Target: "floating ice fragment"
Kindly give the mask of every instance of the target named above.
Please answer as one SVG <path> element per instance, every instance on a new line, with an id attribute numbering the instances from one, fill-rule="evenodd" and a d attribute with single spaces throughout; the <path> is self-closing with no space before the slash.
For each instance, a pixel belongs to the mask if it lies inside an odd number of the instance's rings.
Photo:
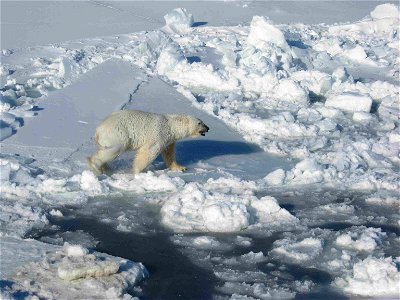
<path id="1" fill-rule="evenodd" d="M 274 242 L 274 247 L 271 252 L 272 254 L 280 257 L 284 257 L 296 262 L 306 262 L 314 259 L 322 253 L 323 248 L 323 244 L 321 239 L 314 238 L 306 238 L 298 242 L 294 242 L 288 239 L 284 239 Z"/>
<path id="2" fill-rule="evenodd" d="M 202 187 L 196 183 L 189 183 L 181 190 L 167 199 L 161 209 L 162 222 L 167 226 L 178 232 L 198 231 L 227 232 L 233 232 L 242 230 L 251 225 L 258 223 L 276 227 L 285 224 L 295 224 L 298 220 L 286 210 L 280 207 L 275 198 L 271 197 L 264 197 L 259 199 L 250 193 L 230 194 L 211 191 Z"/>
<path id="3" fill-rule="evenodd" d="M 116 273 L 119 269 L 119 265 L 117 262 L 109 260 L 104 261 L 96 260 L 95 256 L 89 255 L 75 258 L 65 257 L 59 266 L 57 272 L 58 275 L 61 279 L 70 281 L 81 278 L 95 277 L 99 277 L 108 276 Z"/>

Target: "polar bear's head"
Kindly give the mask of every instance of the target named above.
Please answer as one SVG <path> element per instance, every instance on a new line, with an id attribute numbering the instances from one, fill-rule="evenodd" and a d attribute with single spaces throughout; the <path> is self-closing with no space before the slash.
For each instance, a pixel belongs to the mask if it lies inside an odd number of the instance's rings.
<path id="1" fill-rule="evenodd" d="M 176 136 L 177 139 L 181 139 L 186 137 L 190 137 L 205 136 L 205 133 L 209 131 L 209 127 L 203 123 L 200 119 L 187 115 L 171 115 L 169 119 L 170 119 L 170 124 L 172 133 Z"/>

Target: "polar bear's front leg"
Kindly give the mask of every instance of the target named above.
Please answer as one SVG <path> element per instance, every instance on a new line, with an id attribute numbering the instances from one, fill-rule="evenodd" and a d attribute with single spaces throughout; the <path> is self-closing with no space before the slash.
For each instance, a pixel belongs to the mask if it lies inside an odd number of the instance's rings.
<path id="1" fill-rule="evenodd" d="M 175 143 L 172 143 L 163 150 L 162 155 L 167 167 L 173 171 L 179 171 L 183 172 L 187 170 L 187 168 L 178 164 L 175 159 Z"/>
<path id="2" fill-rule="evenodd" d="M 138 149 L 137 149 L 132 168 L 133 168 L 133 173 L 136 174 L 142 172 L 151 162 L 155 160 L 160 152 L 159 150 L 153 147 L 146 147 L 144 146 Z"/>

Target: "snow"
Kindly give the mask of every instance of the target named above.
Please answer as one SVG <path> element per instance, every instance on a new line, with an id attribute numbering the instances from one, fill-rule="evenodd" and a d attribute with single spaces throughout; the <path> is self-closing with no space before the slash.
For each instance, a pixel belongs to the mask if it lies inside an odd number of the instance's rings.
<path id="1" fill-rule="evenodd" d="M 399 7 L 391 3 L 343 2 L 274 2 L 240 1 L 209 3 L 184 2 L 180 3 L 138 4 L 134 2 L 48 3 L 46 9 L 52 13 L 35 29 L 44 4 L 5 3 L 5 47 L 1 53 L 0 154 L 1 201 L 0 206 L 0 233 L 2 253 L 1 275 L 10 283 L 1 288 L 2 298 L 12 298 L 21 293 L 44 298 L 82 297 L 129 298 L 133 287 L 148 275 L 141 263 L 94 251 L 97 238 L 82 230 L 67 232 L 55 223 L 67 221 L 71 216 L 87 216 L 114 229 L 117 236 L 165 234 L 182 256 L 216 276 L 218 293 L 234 299 L 306 297 L 325 289 L 345 297 L 395 297 L 399 295 L 396 250 L 398 244 L 399 164 L 399 54 L 398 43 Z M 179 113 L 195 115 L 211 128 L 206 137 L 182 141 L 177 144 L 177 161 L 189 167 L 187 173 L 170 172 L 158 158 L 144 174 L 128 174 L 133 153 L 126 153 L 110 164 L 111 173 L 98 176 L 87 170 L 86 158 L 94 152 L 93 134 L 96 126 L 109 113 L 121 109 L 138 109 L 159 113 Z M 50 34 L 52 25 L 59 33 L 44 37 L 37 32 L 47 26 Z M 18 19 L 25 20 L 31 29 L 10 19 L 17 12 Z M 81 8 L 73 25 L 69 14 Z M 32 18 L 24 17 L 28 8 L 32 8 Z M 59 29 L 66 18 L 70 28 Z M 82 21 L 82 14 L 92 12 Z"/>
<path id="2" fill-rule="evenodd" d="M 163 174 L 158 176 L 149 170 L 147 173 L 135 174 L 115 174 L 111 176 L 113 177 L 107 179 L 107 184 L 114 188 L 120 189 L 125 191 L 129 191 L 138 193 L 153 192 L 169 192 L 178 190 L 178 186 L 179 187 L 183 186 L 184 182 L 179 178 L 171 178 Z"/>

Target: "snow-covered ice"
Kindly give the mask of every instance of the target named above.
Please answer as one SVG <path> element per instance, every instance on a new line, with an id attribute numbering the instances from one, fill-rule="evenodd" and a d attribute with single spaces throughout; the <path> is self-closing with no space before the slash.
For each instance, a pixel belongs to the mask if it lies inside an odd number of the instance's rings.
<path id="1" fill-rule="evenodd" d="M 166 225 L 179 232 L 192 231 L 223 232 L 234 232 L 242 230 L 254 224 L 260 225 L 264 224 L 268 227 L 289 227 L 296 224 L 298 220 L 286 210 L 280 207 L 275 198 L 271 197 L 256 198 L 250 191 L 245 189 L 246 183 L 244 184 L 233 182 L 233 193 L 228 192 L 226 187 L 222 186 L 223 194 L 219 190 L 219 186 L 215 184 L 211 178 L 202 187 L 194 183 L 188 184 L 182 190 L 168 198 L 162 206 L 161 211 L 162 222 Z M 235 185 L 241 187 L 240 191 L 235 192 Z"/>
<path id="2" fill-rule="evenodd" d="M 0 153 L 0 238 L 2 257 L 0 268 L 2 276 L 1 297 L 12 298 L 25 293 L 29 297 L 58 298 L 128 298 L 132 296 L 157 297 L 151 279 L 169 282 L 171 263 L 176 262 L 194 274 L 210 297 L 239 299 L 256 298 L 265 299 L 303 297 L 399 297 L 399 184 L 400 144 L 399 121 L 399 7 L 396 3 L 342 2 L 268 2 L 246 1 L 159 3 L 93 1 L 72 3 L 48 2 L 46 9 L 60 16 L 59 23 L 47 16 L 29 31 L 9 18 L 22 15 L 31 8 L 31 17 L 21 18 L 28 23 L 37 24 L 40 5 L 5 2 L 5 46 L 1 52 Z M 159 113 L 186 113 L 201 118 L 212 129 L 204 138 L 183 141 L 177 144 L 177 161 L 189 167 L 188 173 L 167 172 L 159 158 L 143 174 L 128 174 L 133 153 L 126 153 L 110 164 L 112 174 L 97 176 L 87 170 L 86 159 L 95 149 L 92 136 L 97 123 L 111 112 L 120 109 L 139 109 Z M 160 246 L 167 257 L 150 259 L 137 250 L 130 254 L 115 246 L 134 240 L 142 241 L 155 235 L 160 240 L 137 246 L 141 250 L 148 246 L 149 256 Z M 76 15 L 77 24 L 60 31 L 60 26 L 77 7 L 83 12 Z M 117 254 L 137 255 L 150 263 L 150 273 L 135 257 L 121 258 Z M 194 290 L 182 283 L 179 293 L 193 299 Z M 49 37 L 42 37 L 43 26 L 48 26 Z M 153 259 L 161 268 L 152 271 Z M 88 12 L 83 26 L 81 16 Z M 182 281 L 191 279 L 183 273 Z"/>
<path id="3" fill-rule="evenodd" d="M 390 297 L 397 297 L 399 290 L 398 284 L 400 279 L 400 274 L 396 265 L 396 261 L 391 258 L 381 259 L 370 257 L 366 258 L 366 259 L 355 264 L 353 268 L 353 274 L 344 278 L 340 278 L 336 279 L 335 283 L 346 291 L 356 295 L 365 296 Z"/>
<path id="4" fill-rule="evenodd" d="M 2 238 L 2 244 L 6 245 L 6 249 L 19 253 L 24 250 L 29 260 L 17 268 L 15 272 L 2 287 L 1 293 L 2 297 L 14 299 L 25 293 L 26 297 L 49 298 L 60 298 L 78 299 L 95 297 L 101 299 L 131 298 L 126 291 L 148 276 L 148 272 L 142 264 L 100 253 L 88 253 L 87 249 L 79 245 L 71 245 L 67 243 L 62 247 L 57 247 L 35 241 L 7 238 Z M 6 252 L 2 254 L 2 273 L 15 268 L 15 266 L 7 270 L 3 263 L 3 261 L 13 260 L 15 253 Z"/>

